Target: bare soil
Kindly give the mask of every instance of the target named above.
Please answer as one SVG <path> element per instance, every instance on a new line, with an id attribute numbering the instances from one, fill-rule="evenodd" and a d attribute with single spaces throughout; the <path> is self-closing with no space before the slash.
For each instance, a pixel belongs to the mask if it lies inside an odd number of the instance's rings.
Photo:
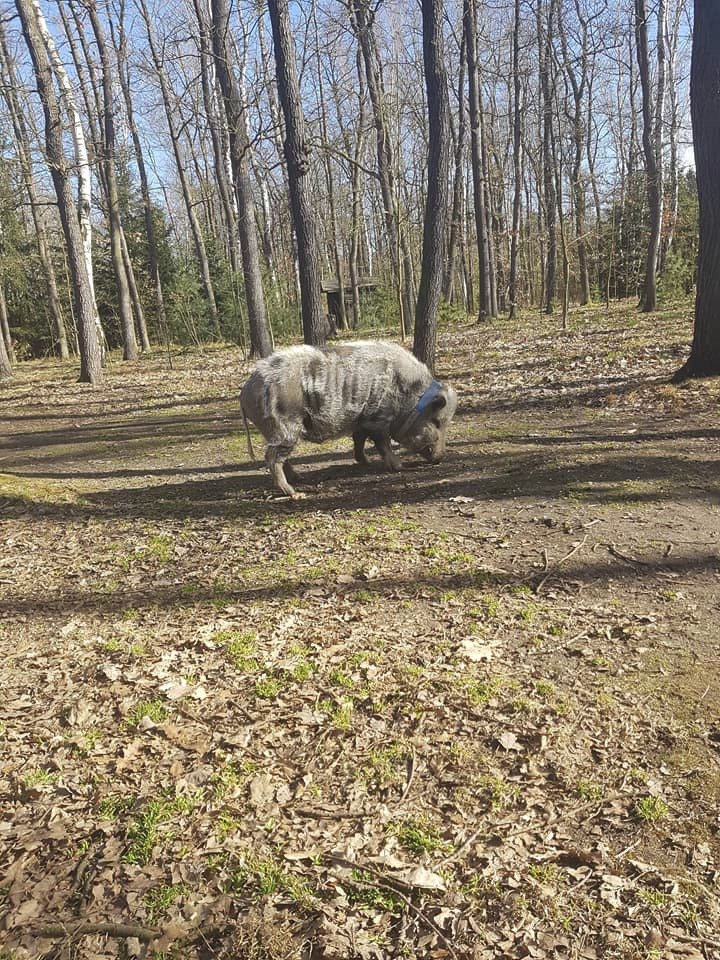
<path id="1" fill-rule="evenodd" d="M 114 360 L 97 390 L 76 383 L 74 366 L 29 362 L 0 393 L 4 424 L 0 454 L 0 957 L 345 958 L 720 958 L 720 383 L 715 379 L 671 385 L 692 333 L 689 305 L 647 318 L 626 307 L 577 313 L 566 333 L 544 318 L 443 328 L 438 373 L 456 386 L 461 399 L 446 460 L 430 468 L 408 456 L 400 476 L 352 464 L 350 440 L 301 450 L 297 465 L 313 481 L 303 502 L 275 497 L 263 466 L 248 460 L 236 396 L 250 366 L 234 348 L 149 356 L 132 368 Z"/>

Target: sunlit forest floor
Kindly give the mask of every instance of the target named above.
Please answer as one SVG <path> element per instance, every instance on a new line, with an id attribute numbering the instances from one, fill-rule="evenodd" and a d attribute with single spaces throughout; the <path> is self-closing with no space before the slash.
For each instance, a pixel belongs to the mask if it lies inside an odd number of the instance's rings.
<path id="1" fill-rule="evenodd" d="M 446 460 L 430 467 L 409 455 L 399 476 L 354 465 L 349 440 L 300 450 L 298 465 L 312 482 L 302 502 L 275 497 L 263 465 L 249 461 L 236 398 L 251 365 L 231 348 L 154 354 L 132 367 L 113 359 L 100 389 L 78 385 L 76 365 L 27 362 L 0 392 L 4 424 L 0 455 L 0 957 L 309 958 L 720 958 L 720 381 L 670 383 L 691 341 L 691 304 L 686 304 L 646 317 L 627 305 L 576 312 L 564 334 L 555 318 L 443 327 L 438 371 L 461 395 Z"/>

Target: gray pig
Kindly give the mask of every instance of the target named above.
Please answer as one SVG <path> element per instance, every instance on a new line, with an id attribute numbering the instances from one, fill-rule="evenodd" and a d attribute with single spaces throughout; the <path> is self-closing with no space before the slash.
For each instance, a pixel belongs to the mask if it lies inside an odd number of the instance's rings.
<path id="1" fill-rule="evenodd" d="M 397 472 L 402 463 L 391 448 L 391 439 L 432 462 L 439 460 L 445 452 L 447 429 L 457 407 L 457 395 L 454 389 L 435 380 L 427 367 L 401 346 L 387 342 L 357 341 L 320 349 L 304 345 L 279 350 L 261 361 L 241 391 L 240 400 L 243 417 L 252 421 L 267 441 L 265 458 L 275 486 L 284 494 L 294 498 L 300 497 L 289 481 L 298 482 L 298 477 L 287 459 L 300 439 L 318 443 L 343 435 L 353 435 L 355 460 L 367 464 L 364 446 L 368 438 L 373 441 L 387 468 Z"/>

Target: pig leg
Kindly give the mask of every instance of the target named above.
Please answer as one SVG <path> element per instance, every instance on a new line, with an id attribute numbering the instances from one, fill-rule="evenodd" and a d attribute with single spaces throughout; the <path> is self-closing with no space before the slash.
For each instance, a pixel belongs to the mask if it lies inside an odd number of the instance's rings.
<path id="1" fill-rule="evenodd" d="M 289 459 L 284 462 L 284 472 L 287 479 L 291 484 L 296 484 L 305 482 L 306 478 L 292 465 Z"/>
<path id="2" fill-rule="evenodd" d="M 364 450 L 364 445 L 367 438 L 371 439 L 388 469 L 395 472 L 401 470 L 401 461 L 391 449 L 387 436 L 382 433 L 369 432 L 362 429 L 358 429 L 353 433 L 354 451 L 355 458 L 358 463 L 367 465 L 369 462 Z"/>
<path id="3" fill-rule="evenodd" d="M 265 456 L 269 471 L 275 485 L 282 493 L 294 499 L 301 499 L 304 495 L 295 491 L 286 477 L 285 466 L 287 460 L 297 441 L 281 440 L 268 444 Z M 292 467 L 288 466 L 291 478 L 295 477 Z"/>
<path id="4" fill-rule="evenodd" d="M 378 452 L 381 456 L 388 470 L 395 472 L 400 471 L 402 463 L 399 457 L 392 451 L 388 437 L 383 434 L 372 434 L 371 437 Z"/>
<path id="5" fill-rule="evenodd" d="M 365 442 L 369 435 L 363 430 L 356 430 L 352 435 L 354 447 L 354 458 L 359 464 L 368 465 L 369 463 L 367 456 L 364 449 Z"/>

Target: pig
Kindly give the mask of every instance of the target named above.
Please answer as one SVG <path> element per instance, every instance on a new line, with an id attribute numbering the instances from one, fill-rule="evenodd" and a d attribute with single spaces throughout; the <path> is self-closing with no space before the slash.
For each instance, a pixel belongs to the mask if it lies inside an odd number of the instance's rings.
<path id="1" fill-rule="evenodd" d="M 427 367 L 400 345 L 379 341 L 355 341 L 350 343 L 319 348 L 302 345 L 279 350 L 261 361 L 241 390 L 240 403 L 246 427 L 248 418 L 259 429 L 267 443 L 265 457 L 274 485 L 283 494 L 295 499 L 301 496 L 292 486 L 300 480 L 288 460 L 294 448 L 301 439 L 319 443 L 343 435 L 352 435 L 355 459 L 362 464 L 368 464 L 364 443 L 370 438 L 389 471 L 400 471 L 401 461 L 391 447 L 391 440 L 431 462 L 437 462 L 444 454 L 448 427 L 456 411 L 457 395 L 453 388 L 436 380 Z"/>

